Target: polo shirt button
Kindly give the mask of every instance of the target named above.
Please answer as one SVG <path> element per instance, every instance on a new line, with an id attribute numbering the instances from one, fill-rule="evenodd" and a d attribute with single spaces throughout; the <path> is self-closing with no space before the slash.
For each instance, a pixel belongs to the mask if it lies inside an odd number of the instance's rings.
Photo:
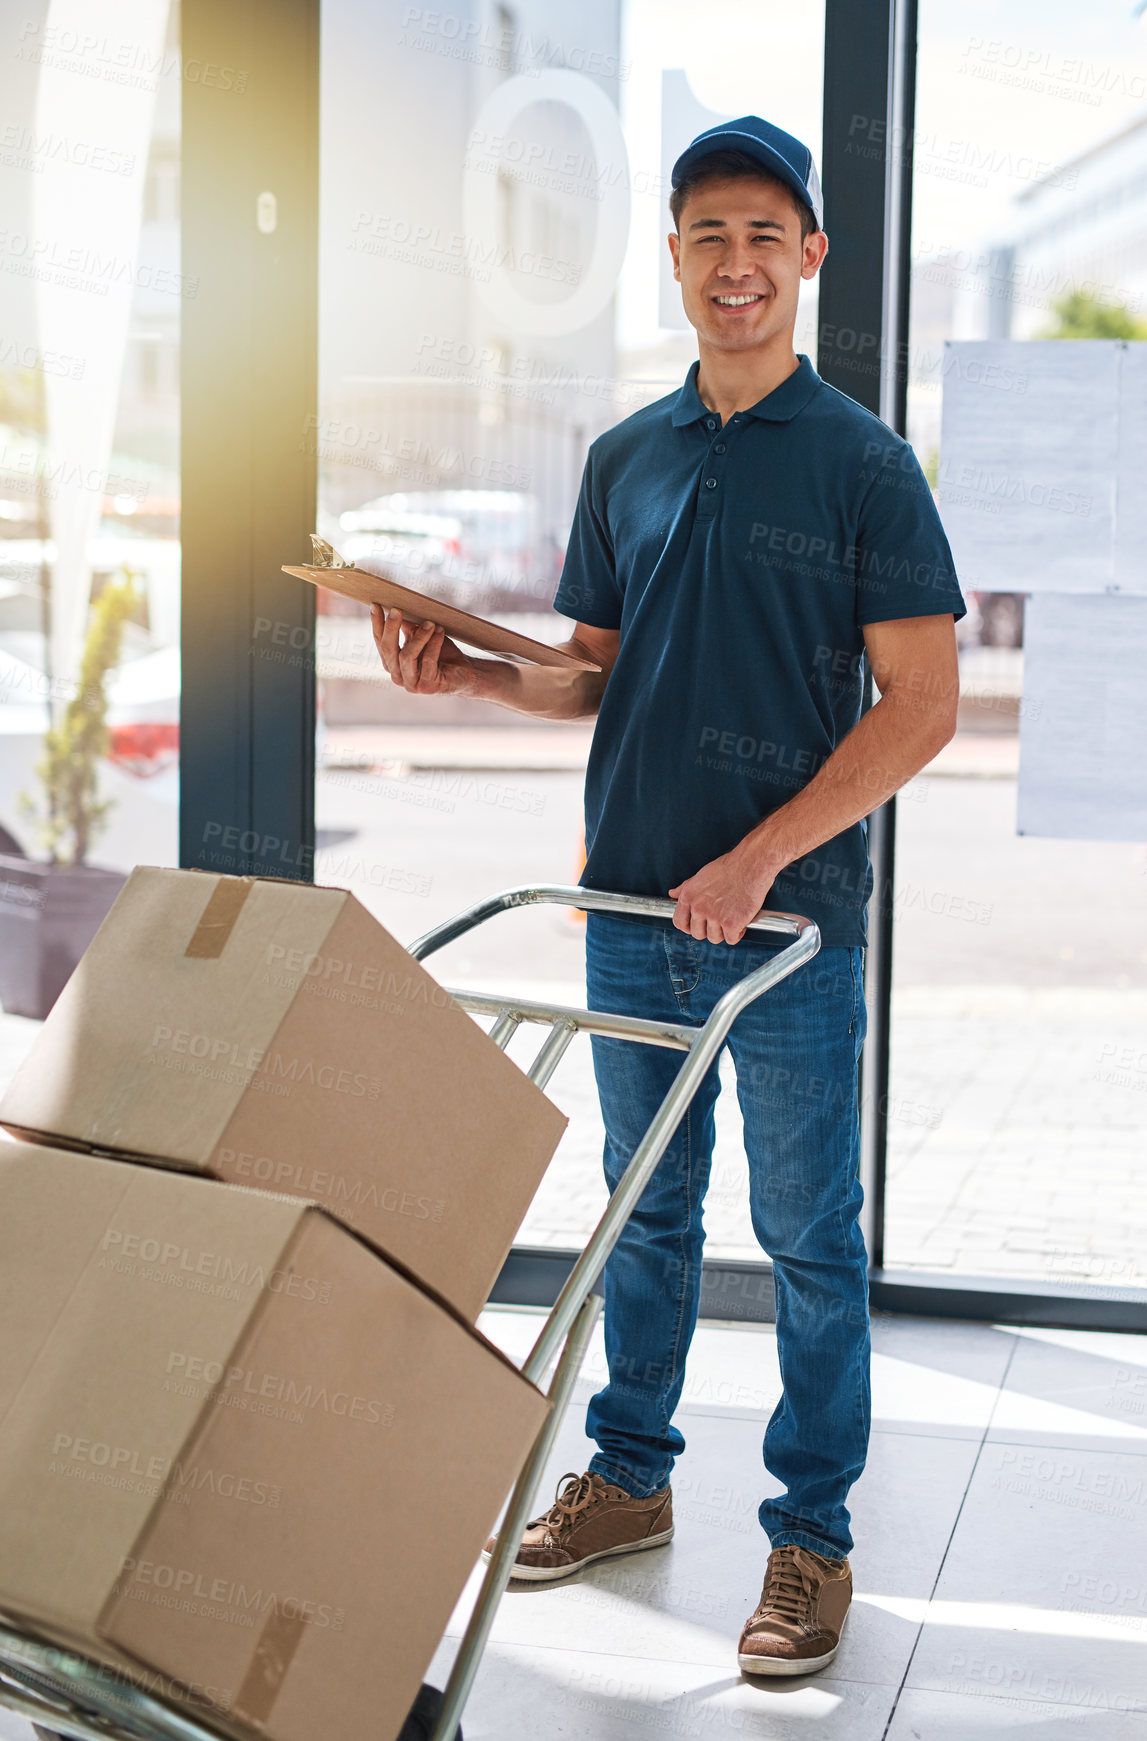
<path id="1" fill-rule="evenodd" d="M 717 479 L 711 477 L 706 480 L 705 488 L 710 489 L 717 487 Z"/>
<path id="2" fill-rule="evenodd" d="M 706 427 L 712 431 L 716 426 L 715 419 L 708 419 L 706 423 Z"/>
<path id="3" fill-rule="evenodd" d="M 726 450 L 726 445 L 722 443 L 715 445 L 713 450 L 716 455 L 724 454 Z"/>

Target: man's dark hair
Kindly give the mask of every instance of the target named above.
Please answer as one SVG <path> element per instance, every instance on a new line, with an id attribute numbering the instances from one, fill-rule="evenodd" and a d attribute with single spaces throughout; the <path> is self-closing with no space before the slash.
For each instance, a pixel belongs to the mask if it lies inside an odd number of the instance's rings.
<path id="1" fill-rule="evenodd" d="M 756 159 L 735 147 L 716 151 L 706 156 L 686 174 L 679 186 L 672 190 L 669 202 L 670 211 L 676 230 L 680 233 L 680 215 L 687 198 L 705 184 L 716 179 L 754 179 L 769 182 L 782 188 L 789 196 L 799 215 L 802 242 L 819 227 L 811 207 L 796 194 L 785 181 L 771 173 Z"/>

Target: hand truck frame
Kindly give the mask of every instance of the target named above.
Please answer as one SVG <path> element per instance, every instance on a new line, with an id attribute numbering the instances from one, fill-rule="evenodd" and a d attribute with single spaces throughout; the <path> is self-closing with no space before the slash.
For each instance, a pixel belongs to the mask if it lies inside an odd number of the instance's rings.
<path id="1" fill-rule="evenodd" d="M 503 1051 L 522 1023 L 544 1024 L 550 1030 L 526 1074 L 544 1089 L 576 1033 L 585 1033 L 680 1050 L 687 1055 L 560 1293 L 520 1371 L 538 1387 L 553 1368 L 547 1393 L 552 1406 L 510 1494 L 492 1555 L 453 1664 L 430 1741 L 453 1741 L 502 1597 L 509 1582 L 518 1547 L 603 1302 L 596 1286 L 609 1256 L 707 1070 L 720 1053 L 733 1023 L 741 1011 L 817 954 L 821 941 L 816 924 L 799 916 L 763 911 L 749 926 L 745 935 L 772 937 L 787 945 L 729 989 L 701 1026 L 656 1021 L 459 988 L 447 988 L 462 1007 L 476 1016 L 493 1016 L 490 1036 Z M 0 1625 L 0 1705 L 42 1727 L 40 1733 L 91 1741 L 221 1741 L 219 1732 L 162 1699 L 129 1684 L 81 1653 L 54 1645 L 10 1622 Z M 589 911 L 669 920 L 675 901 L 554 884 L 513 887 L 476 903 L 412 943 L 410 953 L 420 961 L 494 916 L 516 908 L 548 903 Z"/>

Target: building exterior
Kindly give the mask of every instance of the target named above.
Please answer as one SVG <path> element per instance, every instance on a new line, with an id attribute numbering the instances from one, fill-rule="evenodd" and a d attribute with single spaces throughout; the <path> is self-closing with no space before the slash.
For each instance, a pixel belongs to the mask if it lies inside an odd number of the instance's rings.
<path id="1" fill-rule="evenodd" d="M 1147 118 L 1147 114 L 1054 168 L 1016 194 L 1011 220 L 999 233 L 968 246 L 956 246 L 915 262 L 913 269 L 910 434 L 922 456 L 938 447 L 944 339 L 1034 339 L 1054 323 L 1053 306 L 1071 292 L 1084 291 L 1104 302 L 1122 305 L 1136 318 L 1147 321 Z"/>

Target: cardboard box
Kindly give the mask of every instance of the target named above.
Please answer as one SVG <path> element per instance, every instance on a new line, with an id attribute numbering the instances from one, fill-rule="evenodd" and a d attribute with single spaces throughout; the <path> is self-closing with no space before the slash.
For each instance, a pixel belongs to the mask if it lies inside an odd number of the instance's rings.
<path id="1" fill-rule="evenodd" d="M 198 1171 L 212 1178 L 310 1197 L 402 1262 L 473 1321 L 481 1311 L 567 1120 L 443 989 L 348 892 L 334 888 L 143 867 L 133 874 L 57 1002 L 0 1104 L 0 1121 L 19 1135 Z"/>
<path id="2" fill-rule="evenodd" d="M 42 1636 L 92 1655 L 114 1673 L 154 1689 L 174 1681 L 202 1718 L 227 1732 L 296 1741 L 331 1735 L 395 1737 L 498 1510 L 544 1418 L 548 1401 L 465 1322 L 317 1207 L 285 1196 L 225 1187 L 203 1179 L 4 1140 L 0 1152 L 0 1611 Z"/>

